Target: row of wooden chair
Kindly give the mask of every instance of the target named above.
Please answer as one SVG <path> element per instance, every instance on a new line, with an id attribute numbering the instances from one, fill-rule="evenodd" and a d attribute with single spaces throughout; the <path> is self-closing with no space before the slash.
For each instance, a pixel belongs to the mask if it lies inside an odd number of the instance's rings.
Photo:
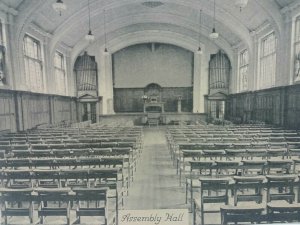
<path id="1" fill-rule="evenodd" d="M 264 138 L 262 137 L 271 138 L 281 137 L 286 138 L 291 138 L 295 137 L 295 138 L 299 137 L 299 132 L 279 132 L 281 133 L 276 132 L 256 130 L 248 131 L 220 131 L 212 130 L 206 131 L 200 130 L 202 131 L 188 132 L 175 132 L 169 131 L 169 136 L 171 136 L 175 139 L 184 138 L 188 139 L 195 138 L 243 138 L 247 137 L 256 138 Z"/>
<path id="2" fill-rule="evenodd" d="M 92 142 L 139 142 L 140 140 L 139 136 L 135 135 L 131 137 L 125 136 L 119 136 L 115 137 L 111 136 L 87 135 L 79 135 L 81 134 L 74 136 L 58 136 L 38 137 L 40 136 L 34 137 L 18 137 L 12 138 L 14 139 L 4 137 L 0 137 L 0 145 L 6 145 L 27 144 L 60 144 L 76 142 L 83 142 L 87 143 Z"/>
<path id="3" fill-rule="evenodd" d="M 187 204 L 190 195 L 190 202 L 195 225 L 198 210 L 201 215 L 201 224 L 206 224 L 204 220 L 204 213 L 221 213 L 221 224 L 233 223 L 238 224 L 242 222 L 249 223 L 264 223 L 282 221 L 300 221 L 300 204 L 291 204 L 295 199 L 294 187 L 300 187 L 297 167 L 300 161 L 300 136 L 298 131 L 272 128 L 260 126 L 239 127 L 235 126 L 183 126 L 179 127 L 168 128 L 167 135 L 171 157 L 176 166 L 180 181 L 185 177 L 186 199 Z M 219 202 L 223 202 L 224 206 L 211 211 L 212 205 Z M 281 205 L 276 205 L 273 201 L 282 199 L 288 203 Z M 200 192 L 200 198 L 194 193 L 198 188 Z M 284 213 L 281 221 L 277 213 Z M 247 206 L 239 204 L 245 201 Z M 277 214 L 272 220 L 273 213 Z M 232 197 L 228 194 L 232 191 Z M 253 206 L 249 202 L 255 202 Z"/>
<path id="4" fill-rule="evenodd" d="M 4 224 L 8 224 L 8 217 L 28 216 L 30 223 L 43 224 L 45 217 L 54 216 L 64 216 L 66 219 L 66 224 L 75 224 L 80 223 L 82 217 L 88 216 L 90 217 L 99 216 L 103 218 L 103 224 L 107 224 L 108 218 L 108 188 L 51 188 L 53 189 L 45 188 L 34 188 L 18 189 L 0 188 L 1 197 L 0 201 L 4 206 L 2 210 L 2 214 L 4 217 Z M 72 203 L 76 203 L 76 216 L 73 222 L 71 220 L 70 214 Z M 88 202 L 95 202 L 95 206 L 92 207 L 88 206 L 83 206 L 83 204 Z M 20 207 L 11 207 L 13 205 L 20 204 Z M 56 202 L 50 206 L 49 202 Z M 38 207 L 34 207 L 34 203 L 37 203 Z M 38 218 L 33 218 L 35 214 Z M 64 207 L 61 203 L 65 203 Z M 38 213 L 34 213 L 35 209 Z"/>
<path id="5" fill-rule="evenodd" d="M 291 150 L 283 149 L 227 149 L 225 150 L 182 150 L 181 153 L 177 159 L 176 167 L 177 169 L 177 174 L 181 174 L 181 171 L 185 171 L 185 166 L 189 164 L 190 161 L 194 160 L 198 161 L 202 161 L 219 160 L 220 162 L 229 163 L 232 161 L 263 160 L 266 162 L 266 160 L 270 160 L 274 159 L 278 161 L 285 159 L 292 159 L 297 164 L 299 160 L 300 154 L 300 149 L 289 149 Z"/>
<path id="6" fill-rule="evenodd" d="M 186 200 L 186 204 L 188 201 L 188 196 L 190 193 L 190 198 L 193 199 L 193 192 L 195 188 L 199 187 L 197 180 L 202 177 L 209 177 L 213 178 L 230 177 L 237 176 L 237 175 L 250 177 L 249 176 L 265 175 L 280 174 L 298 174 L 296 167 L 300 161 L 294 162 L 291 160 L 267 160 L 269 161 L 260 160 L 256 161 L 252 160 L 245 160 L 241 161 L 189 161 L 189 170 L 184 171 L 180 176 L 180 184 L 183 176 L 185 178 Z"/>
<path id="7" fill-rule="evenodd" d="M 262 176 L 250 177 L 242 177 L 236 176 L 232 179 L 228 178 L 200 178 L 200 198 L 195 198 L 193 201 L 193 212 L 194 224 L 196 224 L 197 213 L 200 212 L 201 224 L 205 224 L 205 214 L 210 213 L 221 213 L 221 225 L 231 223 L 243 223 L 241 222 L 252 223 L 271 222 L 300 221 L 300 203 L 295 203 L 296 197 L 295 187 L 298 187 L 298 202 L 299 202 L 299 184 L 297 176 L 293 175 L 267 175 L 266 177 Z M 207 203 L 211 204 L 216 203 L 222 204 L 218 210 L 212 210 L 207 207 Z M 232 189 L 232 195 L 228 192 Z"/>
<path id="8" fill-rule="evenodd" d="M 11 169 L 2 170 L 0 174 L 1 183 L 6 190 L 8 188 L 16 190 L 26 188 L 48 188 L 50 193 L 56 193 L 56 190 L 63 188 L 78 188 L 78 187 L 87 189 L 104 187 L 109 188 L 108 192 L 110 193 L 109 197 L 115 201 L 116 216 L 118 212 L 119 205 L 124 206 L 123 197 L 127 187 L 123 187 L 122 168 L 95 168 L 73 169 L 67 169 L 53 169 L 45 170 L 47 169 L 15 170 L 9 170 Z M 52 216 L 59 216 L 59 212 L 53 213 Z M 12 200 L 17 201 L 16 196 L 12 196 Z M 30 201 L 34 202 L 35 198 L 31 198 Z M 4 211 L 2 215 L 5 215 Z M 2 198 L 0 198 L 1 203 Z"/>
<path id="9" fill-rule="evenodd" d="M 274 127 L 270 125 L 244 125 L 246 124 L 240 125 L 233 124 L 231 125 L 226 125 L 222 126 L 209 124 L 209 125 L 198 124 L 196 125 L 176 126 L 169 126 L 168 129 L 171 132 L 193 133 L 202 133 L 206 131 L 255 131 L 281 133 L 299 132 L 296 130 L 292 130 L 278 127 Z"/>
<path id="10" fill-rule="evenodd" d="M 48 144 L 50 143 L 36 144 L 28 144 L 8 145 L 0 145 L 0 150 L 18 150 L 39 149 L 59 149 L 77 147 L 75 146 L 84 147 L 134 147 L 140 147 L 140 144 L 135 142 L 136 141 L 116 142 L 103 142 L 90 140 L 88 141 L 68 140 L 68 142 L 64 143 L 54 143 Z"/>
<path id="11" fill-rule="evenodd" d="M 229 146 L 220 145 L 216 145 L 209 147 L 201 145 L 180 145 L 179 149 L 171 153 L 172 154 L 171 158 L 173 159 L 174 165 L 176 165 L 177 171 L 179 168 L 179 166 L 183 164 L 186 158 L 201 159 L 205 160 L 208 159 L 215 159 L 217 158 L 227 160 L 233 160 L 237 158 L 240 159 L 250 159 L 257 158 L 266 159 L 276 157 L 283 158 L 281 159 L 288 158 L 295 158 L 300 156 L 300 146 L 296 145 L 289 148 L 279 145 L 267 147 L 264 147 L 260 145 L 255 146 L 239 145 L 229 148 L 225 148 Z"/>
<path id="12" fill-rule="evenodd" d="M 136 168 L 136 163 L 141 152 L 143 135 L 141 128 L 120 128 L 115 129 L 111 127 L 104 129 L 100 128 L 90 128 L 76 129 L 70 128 L 58 130 L 49 128 L 41 130 L 27 131 L 22 134 L 17 134 L 13 133 L 0 136 L 0 151 L 3 158 L 0 161 L 1 168 L 0 175 L 1 184 L 4 190 L 1 196 L 13 191 L 7 191 L 8 189 L 22 192 L 22 189 L 35 189 L 29 194 L 25 194 L 28 201 L 33 205 L 35 201 L 39 203 L 39 207 L 37 211 L 39 223 L 43 223 L 44 216 L 57 216 L 62 215 L 67 217 L 67 224 L 80 222 L 80 216 L 95 215 L 104 216 L 104 224 L 107 224 L 107 214 L 97 208 L 76 210 L 76 217 L 74 222 L 70 222 L 70 210 L 73 202 L 78 201 L 78 192 L 70 194 L 65 192 L 57 198 L 54 196 L 62 189 L 74 189 L 79 188 L 84 189 L 79 200 L 85 202 L 90 201 L 94 201 L 98 202 L 98 199 L 94 198 L 93 189 L 108 188 L 109 198 L 115 201 L 115 222 L 117 220 L 119 205 L 123 205 L 123 197 L 124 193 L 128 192 L 129 183 L 133 180 L 133 172 Z M 5 206 L 9 205 L 7 200 L 11 199 L 11 205 L 18 206 L 10 209 L 3 207 L 2 212 L 6 225 L 8 216 L 17 216 L 26 214 L 32 219 L 33 206 L 30 214 L 26 213 L 19 204 L 15 205 L 17 195 L 12 195 L 11 198 L 0 198 L 0 202 Z M 62 209 L 55 209 L 47 208 L 47 201 L 41 201 L 39 195 L 36 190 L 42 188 L 49 189 L 47 195 L 52 196 L 47 199 L 56 201 L 67 200 L 69 207 Z M 42 141 L 42 144 L 34 143 L 35 141 Z M 26 144 L 20 144 L 21 141 L 26 141 Z M 76 200 L 74 195 L 77 195 Z"/>

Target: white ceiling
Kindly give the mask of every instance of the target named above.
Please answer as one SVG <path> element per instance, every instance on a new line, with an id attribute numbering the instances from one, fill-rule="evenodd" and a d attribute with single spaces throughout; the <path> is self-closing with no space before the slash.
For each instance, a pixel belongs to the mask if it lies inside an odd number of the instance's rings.
<path id="1" fill-rule="evenodd" d="M 105 0 L 90 0 L 91 10 L 91 28 L 97 39 L 103 39 L 104 29 L 104 18 L 103 13 L 106 9 L 106 30 L 108 38 L 134 31 L 140 31 L 149 29 L 170 31 L 178 33 L 183 33 L 197 40 L 199 29 L 203 36 L 207 36 L 211 30 L 213 25 L 213 0 Z M 63 0 L 67 6 L 67 10 L 60 16 L 53 10 L 52 5 L 56 0 L 0 0 L 4 4 L 17 10 L 20 23 L 24 21 L 28 24 L 33 23 L 47 32 L 53 35 L 54 40 L 58 42 L 62 42 L 71 47 L 76 46 L 84 37 L 88 30 L 88 0 Z M 276 21 L 281 19 L 280 9 L 298 0 L 249 0 L 248 5 L 242 11 L 234 5 L 234 0 L 216 0 L 216 28 L 223 39 L 227 41 L 229 45 L 234 45 L 246 40 L 245 39 L 249 33 L 268 21 L 276 24 Z M 200 29 L 199 12 L 202 8 L 202 25 Z"/>
<path id="2" fill-rule="evenodd" d="M 296 0 L 276 0 L 276 2 L 280 8 L 282 8 L 294 2 Z"/>
<path id="3" fill-rule="evenodd" d="M 13 8 L 15 9 L 19 8 L 17 7 L 25 0 L 0 0 L 3 2 L 8 6 Z"/>

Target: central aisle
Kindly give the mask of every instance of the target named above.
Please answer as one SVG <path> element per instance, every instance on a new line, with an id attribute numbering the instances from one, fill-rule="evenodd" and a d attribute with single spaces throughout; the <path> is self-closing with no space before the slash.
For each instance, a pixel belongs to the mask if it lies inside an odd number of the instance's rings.
<path id="1" fill-rule="evenodd" d="M 164 209 L 168 208 L 172 209 L 181 208 L 186 208 L 189 206 L 185 204 L 185 192 L 184 188 L 179 186 L 179 182 L 178 175 L 176 175 L 176 169 L 173 167 L 168 148 L 164 128 L 155 127 L 153 128 L 144 128 L 144 145 L 143 152 L 138 164 L 137 171 L 134 177 L 134 181 L 129 190 L 129 195 L 125 202 L 125 209 Z"/>

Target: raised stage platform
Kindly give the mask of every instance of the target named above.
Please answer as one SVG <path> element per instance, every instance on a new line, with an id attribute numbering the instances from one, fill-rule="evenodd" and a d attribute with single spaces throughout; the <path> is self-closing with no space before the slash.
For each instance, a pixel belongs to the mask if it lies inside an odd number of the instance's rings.
<path id="1" fill-rule="evenodd" d="M 205 122 L 207 117 L 207 114 L 203 113 L 197 113 L 183 112 L 179 113 L 167 112 L 162 112 L 164 113 L 159 113 L 160 121 L 160 125 L 169 125 L 180 122 L 190 122 L 194 123 L 199 122 Z M 147 124 L 148 114 L 150 113 L 115 113 L 117 114 L 107 115 L 101 115 L 99 116 L 99 120 L 103 122 L 111 122 L 115 121 L 115 122 L 119 120 L 122 121 L 126 120 L 127 121 L 132 121 L 134 125 L 143 125 Z"/>

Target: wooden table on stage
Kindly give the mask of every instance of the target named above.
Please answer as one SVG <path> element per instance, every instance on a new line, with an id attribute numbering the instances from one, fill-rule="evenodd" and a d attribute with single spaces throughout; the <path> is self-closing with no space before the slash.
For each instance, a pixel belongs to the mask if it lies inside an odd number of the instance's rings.
<path id="1" fill-rule="evenodd" d="M 144 113 L 147 112 L 147 110 L 146 112 L 147 107 L 153 106 L 156 107 L 160 107 L 161 109 L 162 114 L 164 111 L 164 102 L 145 102 L 144 105 Z"/>

